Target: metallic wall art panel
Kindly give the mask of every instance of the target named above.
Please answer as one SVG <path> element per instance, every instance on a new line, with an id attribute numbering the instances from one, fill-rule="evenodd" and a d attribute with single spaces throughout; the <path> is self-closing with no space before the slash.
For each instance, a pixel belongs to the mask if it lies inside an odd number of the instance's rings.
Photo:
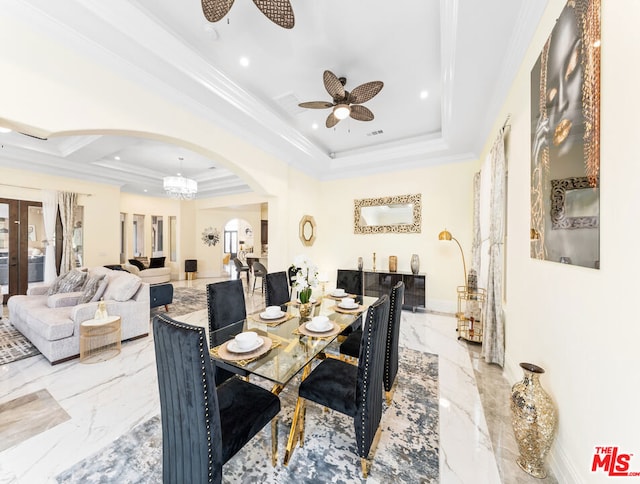
<path id="1" fill-rule="evenodd" d="M 395 233 L 421 233 L 421 194 L 406 195 L 354 200 L 354 234 Z"/>
<path id="2" fill-rule="evenodd" d="M 599 225 L 600 139 L 600 0 L 569 0 L 562 11 L 531 73 L 531 257 L 599 269 L 600 238 Z"/>

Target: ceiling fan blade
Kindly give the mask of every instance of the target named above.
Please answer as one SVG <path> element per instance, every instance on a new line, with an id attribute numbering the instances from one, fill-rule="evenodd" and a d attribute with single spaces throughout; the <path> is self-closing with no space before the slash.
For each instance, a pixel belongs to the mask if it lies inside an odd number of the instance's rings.
<path id="1" fill-rule="evenodd" d="M 313 101 L 311 102 L 307 102 L 301 103 L 300 102 L 299 107 L 305 108 L 316 109 L 324 109 L 333 107 L 334 105 L 333 103 L 321 101 Z"/>
<path id="2" fill-rule="evenodd" d="M 331 113 L 330 113 L 326 120 L 326 126 L 327 128 L 331 128 L 335 126 L 340 120 L 334 116 L 333 112 Z"/>
<path id="3" fill-rule="evenodd" d="M 364 106 L 360 105 L 351 105 L 350 117 L 356 120 L 363 121 L 370 121 L 374 119 L 374 116 L 371 110 Z"/>
<path id="4" fill-rule="evenodd" d="M 360 104 L 365 102 L 371 99 L 380 92 L 384 85 L 382 81 L 372 81 L 358 86 L 351 91 L 349 97 L 349 102 L 355 104 Z"/>
<path id="5" fill-rule="evenodd" d="M 202 9 L 205 17 L 209 22 L 216 22 L 220 20 L 228 13 L 232 6 L 235 0 L 201 0 Z"/>
<path id="6" fill-rule="evenodd" d="M 332 98 L 337 102 L 341 101 L 345 99 L 345 91 L 343 85 L 335 74 L 328 70 L 324 70 L 323 79 L 324 85 L 327 91 Z"/>
<path id="7" fill-rule="evenodd" d="M 253 0 L 255 5 L 260 9 L 265 16 L 278 25 L 286 29 L 290 29 L 294 27 L 295 22 L 294 13 L 289 0 Z"/>

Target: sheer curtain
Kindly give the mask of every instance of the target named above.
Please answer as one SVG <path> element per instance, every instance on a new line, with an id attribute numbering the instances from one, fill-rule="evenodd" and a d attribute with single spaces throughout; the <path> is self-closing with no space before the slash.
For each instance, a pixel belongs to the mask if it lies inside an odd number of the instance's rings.
<path id="1" fill-rule="evenodd" d="M 43 217 L 46 243 L 45 253 L 44 282 L 49 283 L 53 282 L 57 275 L 55 260 L 55 228 L 58 204 L 58 192 L 51 190 L 44 190 L 42 193 Z"/>
<path id="2" fill-rule="evenodd" d="M 75 260 L 73 246 L 74 225 L 75 223 L 74 216 L 77 203 L 77 193 L 61 192 L 59 195 L 60 215 L 61 215 L 63 243 L 60 270 L 61 273 L 66 273 L 73 269 L 75 265 Z"/>
<path id="3" fill-rule="evenodd" d="M 502 308 L 503 282 L 503 255 L 505 214 L 506 180 L 506 164 L 504 148 L 504 127 L 500 132 L 491 150 L 491 177 L 492 181 L 491 200 L 491 215 L 489 261 L 489 272 L 483 344 L 482 353 L 487 363 L 494 363 L 504 366 L 504 316 Z"/>

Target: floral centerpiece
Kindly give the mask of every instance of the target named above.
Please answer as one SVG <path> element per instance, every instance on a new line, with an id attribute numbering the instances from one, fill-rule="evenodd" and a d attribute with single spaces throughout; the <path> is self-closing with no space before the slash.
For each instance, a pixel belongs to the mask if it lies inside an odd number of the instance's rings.
<path id="1" fill-rule="evenodd" d="M 311 261 L 308 257 L 301 255 L 295 257 L 292 266 L 295 271 L 295 275 L 292 276 L 292 286 L 296 288 L 301 303 L 305 304 L 309 302 L 312 292 L 312 288 L 317 286 L 318 282 L 318 268 Z"/>

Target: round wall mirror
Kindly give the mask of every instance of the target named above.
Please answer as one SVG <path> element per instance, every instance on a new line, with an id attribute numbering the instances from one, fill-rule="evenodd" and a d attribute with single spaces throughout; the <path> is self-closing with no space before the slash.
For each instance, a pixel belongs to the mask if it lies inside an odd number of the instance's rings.
<path id="1" fill-rule="evenodd" d="M 308 215 L 302 216 L 299 226 L 299 236 L 302 243 L 306 246 L 310 246 L 314 243 L 316 236 L 316 226 L 315 221 L 313 217 Z"/>

